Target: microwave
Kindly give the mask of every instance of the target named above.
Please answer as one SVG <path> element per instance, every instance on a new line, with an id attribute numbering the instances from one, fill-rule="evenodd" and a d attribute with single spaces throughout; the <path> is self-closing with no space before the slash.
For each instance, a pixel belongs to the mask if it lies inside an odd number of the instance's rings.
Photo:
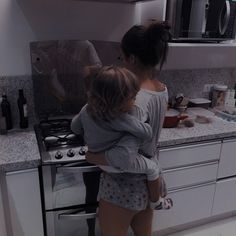
<path id="1" fill-rule="evenodd" d="M 236 22 L 236 0 L 167 0 L 166 15 L 166 20 L 170 23 L 172 37 L 172 41 L 177 42 L 219 42 L 227 40 L 232 40 L 235 38 Z"/>

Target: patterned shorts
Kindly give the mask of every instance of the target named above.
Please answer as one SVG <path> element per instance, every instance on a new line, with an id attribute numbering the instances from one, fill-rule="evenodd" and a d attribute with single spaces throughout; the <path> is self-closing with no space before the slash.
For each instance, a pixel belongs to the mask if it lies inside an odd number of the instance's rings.
<path id="1" fill-rule="evenodd" d="M 116 205 L 132 210 L 138 211 L 143 210 L 147 208 L 149 204 L 149 197 L 146 178 L 144 175 L 124 174 L 109 174 L 104 172 L 101 176 L 100 181 L 99 194 L 99 198 L 100 198 Z M 161 174 L 160 194 L 163 198 L 167 195 L 167 191 L 165 182 Z"/>
<path id="2" fill-rule="evenodd" d="M 133 174 L 113 174 L 103 173 L 100 178 L 99 197 L 104 200 L 127 209 L 138 211 L 146 209 L 149 203 L 149 199 L 146 179 L 142 176 L 138 175 L 135 179 Z"/>

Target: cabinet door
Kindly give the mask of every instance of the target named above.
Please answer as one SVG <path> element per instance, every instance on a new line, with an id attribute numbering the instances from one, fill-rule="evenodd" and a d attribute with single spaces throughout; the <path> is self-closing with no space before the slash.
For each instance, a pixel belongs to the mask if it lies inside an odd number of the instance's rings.
<path id="1" fill-rule="evenodd" d="M 7 187 L 8 193 L 9 203 L 9 207 L 13 236 L 44 236 L 43 229 L 42 212 L 40 194 L 39 182 L 38 169 L 30 169 L 32 170 L 13 172 L 8 172 L 6 176 Z"/>
<path id="2" fill-rule="evenodd" d="M 6 236 L 6 232 L 5 221 L 4 212 L 2 198 L 1 187 L 0 189 L 0 236 Z M 0 177 L 1 179 L 1 174 Z M 1 180 L 0 183 L 1 185 Z"/>
<path id="3" fill-rule="evenodd" d="M 215 183 L 208 183 L 210 184 L 201 185 L 188 188 L 182 189 L 177 190 L 171 193 L 169 193 L 169 197 L 171 197 L 173 201 L 173 206 L 170 210 L 162 211 L 154 211 L 153 226 L 153 232 L 165 229 L 179 225 L 202 219 L 210 216 L 211 214 L 212 204 L 214 195 L 215 187 Z"/>
<path id="4" fill-rule="evenodd" d="M 205 162 L 216 160 L 220 159 L 221 142 L 213 142 L 211 143 L 204 143 L 192 145 L 188 145 L 170 148 L 165 148 L 160 150 L 159 160 L 161 165 L 163 169 L 169 169 L 177 167 L 190 165 Z"/>
<path id="5" fill-rule="evenodd" d="M 167 188 L 171 190 L 171 189 L 189 186 L 200 184 L 212 181 L 216 181 L 218 165 L 218 161 L 214 161 L 216 162 L 205 163 L 191 166 L 181 167 L 164 171 L 164 178 L 166 182 Z"/>
<path id="6" fill-rule="evenodd" d="M 220 159 L 218 173 L 218 178 L 222 178 L 230 176 L 236 175 L 236 140 L 234 139 L 235 140 L 230 140 L 224 141 L 222 145 L 222 149 Z"/>
<path id="7" fill-rule="evenodd" d="M 235 178 L 231 178 L 223 180 L 218 181 L 216 185 L 216 191 L 215 193 L 213 206 L 212 215 L 215 215 L 224 213 L 236 210 L 236 176 Z"/>

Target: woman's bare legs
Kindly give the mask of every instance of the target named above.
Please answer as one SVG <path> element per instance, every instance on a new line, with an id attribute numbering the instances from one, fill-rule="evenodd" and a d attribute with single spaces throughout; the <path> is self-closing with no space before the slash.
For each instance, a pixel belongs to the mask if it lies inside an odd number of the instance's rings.
<path id="1" fill-rule="evenodd" d="M 99 203 L 99 222 L 102 234 L 102 236 L 126 236 L 129 227 L 133 218 L 137 212 L 123 208 L 108 202 L 102 199 L 101 199 Z M 138 234 L 136 235 L 148 236 L 150 235 L 141 234 Z"/>
<path id="2" fill-rule="evenodd" d="M 149 208 L 146 209 L 137 213 L 133 218 L 131 222 L 131 227 L 135 235 L 136 236 L 151 236 L 152 234 L 152 226 L 153 214 L 153 210 Z"/>

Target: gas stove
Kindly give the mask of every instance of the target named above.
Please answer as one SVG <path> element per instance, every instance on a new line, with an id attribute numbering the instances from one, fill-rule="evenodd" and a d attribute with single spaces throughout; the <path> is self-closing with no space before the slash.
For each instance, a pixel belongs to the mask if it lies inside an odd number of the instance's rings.
<path id="1" fill-rule="evenodd" d="M 84 141 L 82 137 L 75 134 L 70 130 L 71 119 L 53 119 L 51 120 L 42 120 L 39 124 L 35 126 L 35 130 L 38 142 L 40 152 L 43 164 L 62 163 L 73 162 L 81 160 L 85 160 L 85 154 L 87 150 L 87 146 L 84 145 Z"/>

